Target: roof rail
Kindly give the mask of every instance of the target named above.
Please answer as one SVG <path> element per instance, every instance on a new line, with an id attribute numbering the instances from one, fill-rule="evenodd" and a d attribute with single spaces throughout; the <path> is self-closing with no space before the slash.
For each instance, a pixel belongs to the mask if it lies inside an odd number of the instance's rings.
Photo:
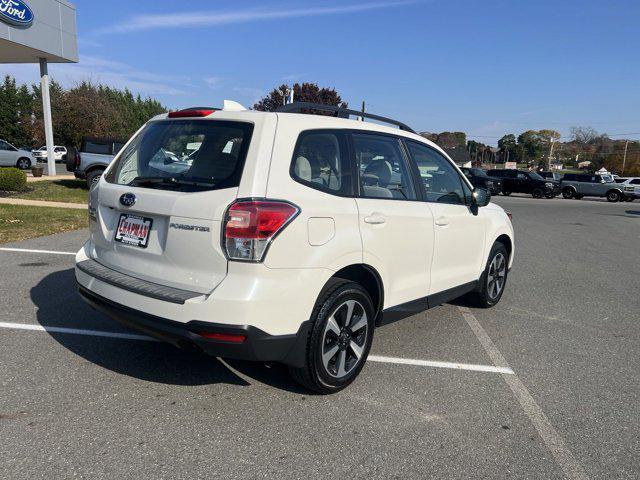
<path id="1" fill-rule="evenodd" d="M 276 109 L 276 112 L 289 113 L 303 113 L 302 110 L 307 109 L 311 109 L 332 112 L 334 112 L 338 118 L 348 118 L 352 115 L 371 119 L 398 126 L 402 130 L 416 134 L 414 130 L 405 124 L 401 122 L 385 117 L 377 115 L 339 107 L 330 105 L 319 104 L 308 102 L 294 102 L 289 104 L 281 106 Z"/>

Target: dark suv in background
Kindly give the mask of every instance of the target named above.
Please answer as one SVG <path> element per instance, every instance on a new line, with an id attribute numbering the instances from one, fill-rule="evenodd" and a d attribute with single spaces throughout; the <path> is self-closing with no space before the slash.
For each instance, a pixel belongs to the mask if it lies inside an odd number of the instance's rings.
<path id="1" fill-rule="evenodd" d="M 463 173 L 469 180 L 474 187 L 480 187 L 489 190 L 492 195 L 498 195 L 502 190 L 502 182 L 499 178 L 488 175 L 486 171 L 480 168 L 474 168 L 462 167 L 461 170 Z"/>
<path id="2" fill-rule="evenodd" d="M 545 179 L 536 173 L 511 169 L 496 169 L 488 171 L 491 176 L 498 177 L 502 180 L 502 193 L 507 196 L 513 193 L 521 193 L 530 194 L 535 198 L 553 198 L 561 192 L 560 183 L 554 180 L 549 179 Z"/>

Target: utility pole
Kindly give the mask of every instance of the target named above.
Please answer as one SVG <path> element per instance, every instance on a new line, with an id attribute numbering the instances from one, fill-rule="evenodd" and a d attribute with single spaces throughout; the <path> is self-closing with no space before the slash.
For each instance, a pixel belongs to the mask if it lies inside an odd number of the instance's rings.
<path id="1" fill-rule="evenodd" d="M 551 161 L 552 153 L 553 153 L 554 139 L 552 138 L 550 138 L 550 149 L 548 159 L 548 169 L 546 170 L 550 171 L 551 169 L 550 165 Z"/>
<path id="2" fill-rule="evenodd" d="M 362 102 L 361 111 L 363 115 L 357 119 L 360 121 L 362 121 L 364 122 L 365 105 L 365 101 L 363 100 Z"/>
<path id="3" fill-rule="evenodd" d="M 620 176 L 624 176 L 624 172 L 625 168 L 627 151 L 629 140 L 626 140 L 625 145 L 623 160 L 622 171 L 622 175 Z"/>

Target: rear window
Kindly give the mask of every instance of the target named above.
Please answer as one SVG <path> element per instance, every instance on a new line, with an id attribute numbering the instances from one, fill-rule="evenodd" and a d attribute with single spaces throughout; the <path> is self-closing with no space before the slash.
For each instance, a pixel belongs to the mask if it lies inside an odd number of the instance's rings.
<path id="1" fill-rule="evenodd" d="M 179 120 L 177 121 L 159 121 L 148 124 L 122 152 L 105 177 L 106 181 L 117 184 L 154 188 L 189 191 L 217 189 L 235 187 L 239 185 L 253 127 L 250 123 L 201 120 Z"/>
<path id="2" fill-rule="evenodd" d="M 82 149 L 82 152 L 97 154 L 102 154 L 107 155 L 111 154 L 111 142 L 98 142 L 87 140 L 85 140 L 84 145 Z"/>

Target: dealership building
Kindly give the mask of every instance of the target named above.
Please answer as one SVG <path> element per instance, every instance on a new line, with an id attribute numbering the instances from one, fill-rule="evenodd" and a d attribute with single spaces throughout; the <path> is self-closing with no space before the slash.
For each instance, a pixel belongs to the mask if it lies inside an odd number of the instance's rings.
<path id="1" fill-rule="evenodd" d="M 48 63 L 78 63 L 76 16 L 76 7 L 66 0 L 0 0 L 0 63 L 14 64 L 21 63 L 38 63 L 40 67 L 40 74 L 49 175 L 55 175 L 54 147 L 50 105 Z"/>

